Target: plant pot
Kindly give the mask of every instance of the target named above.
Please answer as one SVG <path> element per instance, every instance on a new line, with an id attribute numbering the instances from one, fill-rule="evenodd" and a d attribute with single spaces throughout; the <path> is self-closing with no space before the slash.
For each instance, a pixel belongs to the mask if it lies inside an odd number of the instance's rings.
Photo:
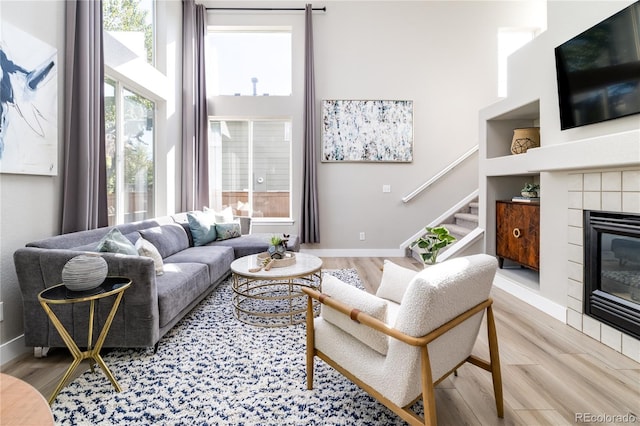
<path id="1" fill-rule="evenodd" d="M 524 191 L 522 191 L 521 194 L 524 197 L 533 198 L 538 197 L 538 193 L 533 191 L 528 191 L 530 192 Z"/>
<path id="2" fill-rule="evenodd" d="M 286 251 L 286 247 L 283 245 L 279 245 L 275 246 L 271 244 L 268 248 L 268 252 L 271 258 L 274 259 L 281 259 L 285 257 Z"/>

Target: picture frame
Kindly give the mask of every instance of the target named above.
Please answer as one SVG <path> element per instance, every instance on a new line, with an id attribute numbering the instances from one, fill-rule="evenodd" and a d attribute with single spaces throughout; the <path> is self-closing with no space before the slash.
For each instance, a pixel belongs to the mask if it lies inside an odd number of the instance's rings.
<path id="1" fill-rule="evenodd" d="M 413 101 L 409 100 L 322 100 L 322 162 L 413 162 Z"/>
<path id="2" fill-rule="evenodd" d="M 0 70 L 3 87 L 0 103 L 0 173 L 56 176 L 58 172 L 58 67 L 57 48 L 17 28 L 5 21 L 0 21 Z"/>

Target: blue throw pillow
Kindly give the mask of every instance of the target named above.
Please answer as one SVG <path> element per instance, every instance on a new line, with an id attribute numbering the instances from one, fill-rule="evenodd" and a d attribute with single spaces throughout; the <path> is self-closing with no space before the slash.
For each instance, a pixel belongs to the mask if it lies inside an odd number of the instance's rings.
<path id="1" fill-rule="evenodd" d="M 117 228 L 113 228 L 98 242 L 97 251 L 102 252 L 107 252 L 134 255 L 138 255 L 138 251 L 128 238 L 126 238 Z"/>
<path id="2" fill-rule="evenodd" d="M 215 225 L 217 236 L 217 240 L 224 240 L 232 238 L 241 237 L 241 230 L 240 223 L 236 222 L 230 222 L 228 223 L 219 223 Z"/>
<path id="3" fill-rule="evenodd" d="M 205 245 L 215 240 L 217 236 L 215 220 L 215 215 L 209 214 L 199 211 L 187 212 L 187 218 L 189 223 L 189 227 L 194 241 L 194 246 L 200 246 Z"/>

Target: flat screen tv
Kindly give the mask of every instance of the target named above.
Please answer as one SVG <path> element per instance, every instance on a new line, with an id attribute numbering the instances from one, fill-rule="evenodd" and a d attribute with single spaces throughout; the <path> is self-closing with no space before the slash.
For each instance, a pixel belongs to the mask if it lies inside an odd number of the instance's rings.
<path id="1" fill-rule="evenodd" d="M 638 1 L 555 48 L 556 67 L 559 99 L 561 128 L 563 130 L 640 113 L 640 1 Z"/>

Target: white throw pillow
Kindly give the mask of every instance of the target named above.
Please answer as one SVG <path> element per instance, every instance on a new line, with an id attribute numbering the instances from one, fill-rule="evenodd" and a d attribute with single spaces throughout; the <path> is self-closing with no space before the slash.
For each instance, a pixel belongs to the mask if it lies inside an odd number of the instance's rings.
<path id="1" fill-rule="evenodd" d="M 203 211 L 207 214 L 213 214 L 215 218 L 215 223 L 227 223 L 234 222 L 234 216 L 232 207 L 229 206 L 220 211 L 204 207 Z"/>
<path id="2" fill-rule="evenodd" d="M 328 274 L 323 277 L 322 286 L 322 293 L 326 294 L 334 299 L 359 310 L 381 321 L 386 323 L 387 315 L 387 301 L 343 282 L 337 278 Z M 342 329 L 381 354 L 386 355 L 388 348 L 388 336 L 367 326 L 361 324 L 351 320 L 350 316 L 341 313 L 323 304 L 321 307 L 321 315 L 324 320 Z"/>
<path id="3" fill-rule="evenodd" d="M 403 296 L 410 283 L 419 271 L 414 270 L 402 267 L 386 259 L 384 261 L 383 272 L 381 282 L 375 296 L 393 301 L 399 304 L 401 304 Z"/>
<path id="4" fill-rule="evenodd" d="M 143 238 L 139 238 L 136 242 L 135 246 L 140 256 L 149 257 L 154 261 L 155 267 L 156 275 L 163 275 L 164 273 L 163 259 L 158 250 L 152 243 L 147 240 Z"/>

